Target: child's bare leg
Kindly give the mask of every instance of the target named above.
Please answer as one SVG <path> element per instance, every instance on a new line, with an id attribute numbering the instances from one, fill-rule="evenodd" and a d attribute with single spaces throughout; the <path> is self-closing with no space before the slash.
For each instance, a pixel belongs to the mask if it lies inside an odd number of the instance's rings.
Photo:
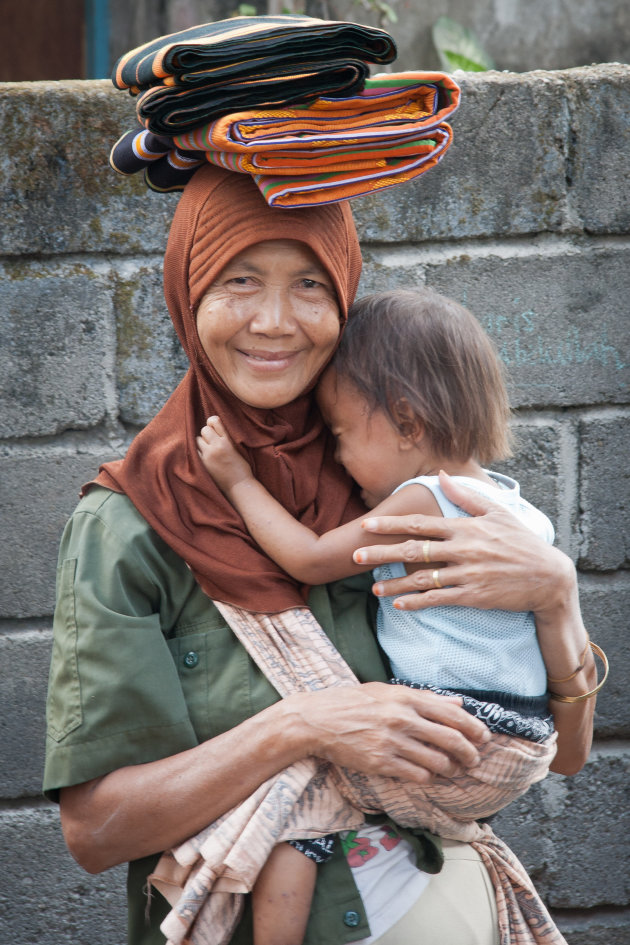
<path id="1" fill-rule="evenodd" d="M 317 864 L 285 842 L 274 847 L 260 874 L 252 893 L 254 936 L 254 945 L 301 945 L 306 930 L 317 873 Z"/>

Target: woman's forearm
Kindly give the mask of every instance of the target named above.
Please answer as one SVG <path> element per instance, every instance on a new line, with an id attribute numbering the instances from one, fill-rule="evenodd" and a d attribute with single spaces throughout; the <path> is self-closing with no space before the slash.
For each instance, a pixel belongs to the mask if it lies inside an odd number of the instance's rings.
<path id="1" fill-rule="evenodd" d="M 548 687 L 550 692 L 562 696 L 578 696 L 592 691 L 597 682 L 597 670 L 581 615 L 575 570 L 569 560 L 565 558 L 564 567 L 557 575 L 553 592 L 549 596 L 548 605 L 536 612 L 537 633 L 549 680 Z M 551 769 L 559 774 L 570 775 L 577 773 L 585 764 L 591 748 L 593 718 L 596 699 L 592 697 L 581 702 L 563 703 L 552 698 L 550 704 L 558 737 L 558 750 Z"/>
<path id="2" fill-rule="evenodd" d="M 595 697 L 584 702 L 572 704 L 567 704 L 552 702 L 550 706 L 553 712 L 555 727 L 558 734 L 557 753 L 550 767 L 552 771 L 566 776 L 570 776 L 578 773 L 587 761 L 592 741 L 592 726 L 595 703 Z"/>
<path id="3" fill-rule="evenodd" d="M 549 678 L 554 679 L 562 679 L 574 671 L 585 651 L 588 635 L 583 623 L 579 602 L 576 571 L 570 560 L 555 549 L 548 549 L 554 556 L 550 555 L 547 593 L 534 610 L 539 643 Z M 594 662 L 589 658 L 588 666 Z"/>
<path id="4" fill-rule="evenodd" d="M 99 872 L 117 864 L 172 848 L 208 825 L 256 790 L 262 783 L 292 763 L 310 755 L 369 774 L 391 775 L 425 785 L 435 773 L 449 776 L 479 761 L 478 746 L 489 737 L 485 726 L 462 709 L 457 700 L 382 683 L 370 683 L 349 687 L 337 687 L 288 697 L 231 730 L 185 752 L 147 764 L 123 768 L 84 784 L 61 790 L 61 815 L 65 839 L 76 860 L 89 872 Z"/>
<path id="5" fill-rule="evenodd" d="M 302 752 L 283 724 L 284 706 L 278 703 L 229 731 L 182 753 L 145 764 L 125 767 L 87 783 L 62 789 L 60 800 L 62 826 L 67 845 L 75 858 L 87 871 L 96 873 L 115 865 L 171 848 L 196 833 L 251 794 L 259 785 L 298 758 Z"/>

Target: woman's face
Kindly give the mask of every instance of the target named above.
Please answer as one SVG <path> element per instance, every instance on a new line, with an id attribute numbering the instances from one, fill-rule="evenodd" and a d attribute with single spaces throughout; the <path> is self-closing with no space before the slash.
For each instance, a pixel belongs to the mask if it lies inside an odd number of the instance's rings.
<path id="1" fill-rule="evenodd" d="M 320 373 L 335 348 L 340 331 L 339 310 L 332 280 L 310 248 L 304 243 L 293 240 L 270 240 L 258 243 L 239 253 L 221 272 L 201 300 L 197 314 L 197 331 L 205 353 L 229 390 L 241 401 L 254 407 L 273 408 L 288 404 L 300 395 Z"/>

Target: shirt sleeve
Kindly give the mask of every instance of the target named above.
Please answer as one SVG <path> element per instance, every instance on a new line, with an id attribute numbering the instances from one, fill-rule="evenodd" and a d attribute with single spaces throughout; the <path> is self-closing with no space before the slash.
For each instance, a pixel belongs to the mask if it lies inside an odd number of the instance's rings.
<path id="1" fill-rule="evenodd" d="M 157 538 L 124 498 L 115 497 L 116 516 L 106 514 L 107 493 L 87 496 L 78 506 L 62 537 L 57 574 L 57 594 L 47 708 L 47 728 L 44 794 L 56 800 L 59 788 L 86 781 L 127 765 L 145 763 L 189 749 L 197 744 L 177 670 L 167 644 L 161 615 L 171 582 L 174 586 L 178 574 L 169 573 L 169 563 L 155 543 Z"/>

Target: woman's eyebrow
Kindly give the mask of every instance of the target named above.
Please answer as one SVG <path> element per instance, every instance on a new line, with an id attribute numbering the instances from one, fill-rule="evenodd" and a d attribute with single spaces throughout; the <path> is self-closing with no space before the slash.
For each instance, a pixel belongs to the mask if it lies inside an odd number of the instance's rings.
<path id="1" fill-rule="evenodd" d="M 314 263 L 297 271 L 293 275 L 297 278 L 311 278 L 313 277 L 324 278 L 328 281 L 332 282 L 330 275 L 324 267 Z"/>
<path id="2" fill-rule="evenodd" d="M 290 273 L 289 278 L 312 278 L 314 277 L 330 279 L 329 275 L 325 269 L 317 264 L 312 264 L 296 270 Z M 264 275 L 265 269 L 252 262 L 243 260 L 244 261 L 232 262 L 227 264 L 223 271 L 225 273 L 229 273 L 235 271 L 243 272 L 243 271 L 259 275 Z"/>
<path id="3" fill-rule="evenodd" d="M 227 273 L 236 270 L 241 271 L 245 271 L 257 274 L 261 274 L 262 272 L 261 268 L 249 261 L 232 261 L 225 266 L 223 272 Z"/>

